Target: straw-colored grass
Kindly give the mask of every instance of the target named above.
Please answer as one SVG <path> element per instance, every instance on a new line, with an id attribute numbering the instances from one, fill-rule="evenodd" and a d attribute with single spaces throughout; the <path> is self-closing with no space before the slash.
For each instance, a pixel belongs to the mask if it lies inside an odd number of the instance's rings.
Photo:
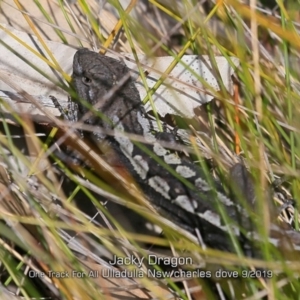
<path id="1" fill-rule="evenodd" d="M 63 121 L 55 122 L 62 134 L 69 132 L 68 145 L 75 148 L 93 164 L 95 172 L 76 166 L 69 166 L 52 156 L 52 163 L 46 158 L 53 149 L 51 142 L 58 137 L 53 129 L 42 139 L 35 135 L 36 129 L 32 121 L 15 115 L 16 121 L 30 138 L 23 138 L 29 149 L 37 154 L 31 158 L 23 152 L 13 138 L 13 128 L 3 116 L 0 139 L 0 181 L 1 205 L 0 222 L 1 299 L 12 298 L 12 292 L 19 299 L 123 299 L 225 299 L 225 295 L 230 299 L 293 299 L 298 297 L 300 289 L 298 277 L 299 263 L 296 254 L 292 257 L 262 241 L 259 247 L 263 256 L 259 259 L 246 257 L 241 253 L 228 253 L 202 247 L 195 238 L 163 216 L 158 215 L 139 189 L 132 187 L 132 179 L 119 175 L 99 153 L 91 153 Z M 0 1 L 1 20 L 37 36 L 44 50 L 50 57 L 53 65 L 65 80 L 66 90 L 71 76 L 64 73 L 43 41 L 47 38 L 77 47 L 99 48 L 101 52 L 132 52 L 138 61 L 137 54 L 143 53 L 151 57 L 167 55 L 173 57 L 174 61 L 152 90 L 147 85 L 143 67 L 139 65 L 140 80 L 145 86 L 147 96 L 143 102 L 152 101 L 152 96 L 184 54 L 208 55 L 217 77 L 220 88 L 218 92 L 206 86 L 207 92 L 216 96 L 212 102 L 200 108 L 201 112 L 195 118 L 187 147 L 199 165 L 211 171 L 207 164 L 208 158 L 212 160 L 216 177 L 227 178 L 229 166 L 238 161 L 237 154 L 241 156 L 253 176 L 257 195 L 257 233 L 263 237 L 267 236 L 271 218 L 265 192 L 277 177 L 285 178 L 283 185 L 287 192 L 275 190 L 274 199 L 278 207 L 288 198 L 295 199 L 296 206 L 290 206 L 281 218 L 284 223 L 288 218 L 297 231 L 298 225 L 297 203 L 300 198 L 298 164 L 299 148 L 299 89 L 298 50 L 300 46 L 298 9 L 280 1 L 277 9 L 261 8 L 256 0 L 250 0 L 250 6 L 236 0 L 199 2 L 190 0 L 176 1 L 167 0 L 161 1 L 149 0 L 147 5 L 134 0 L 123 9 L 118 1 L 112 1 L 103 8 L 91 0 L 65 1 L 7 1 Z M 203 278 L 186 278 L 180 277 L 150 278 L 146 264 L 139 269 L 132 265 L 124 266 L 127 271 L 145 272 L 138 278 L 104 278 L 100 275 L 114 268 L 105 262 L 114 256 L 123 257 L 131 255 L 141 258 L 162 252 L 171 257 L 191 257 L 193 262 L 186 270 L 204 269 Z M 229 60 L 231 56 L 239 57 L 240 63 L 234 74 L 236 96 L 228 93 L 216 69 L 215 55 L 221 55 Z M 240 271 L 239 278 L 230 281 L 207 278 L 221 268 L 227 275 L 234 270 Z M 163 229 L 163 235 L 138 231 L 145 219 Z M 157 106 L 155 116 L 158 128 L 162 128 Z M 181 119 L 177 126 L 188 128 L 187 120 Z M 15 10 L 22 11 L 18 18 L 9 16 Z M 265 272 L 270 278 L 266 279 L 259 277 Z M 155 270 L 162 271 L 157 265 Z"/>

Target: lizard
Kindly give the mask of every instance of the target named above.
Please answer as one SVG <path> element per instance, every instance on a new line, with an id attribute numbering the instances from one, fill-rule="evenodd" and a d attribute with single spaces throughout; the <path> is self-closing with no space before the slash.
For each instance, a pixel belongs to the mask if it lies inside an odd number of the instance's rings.
<path id="1" fill-rule="evenodd" d="M 245 255 L 255 257 L 259 256 L 252 242 L 252 238 L 259 240 L 253 228 L 253 223 L 249 213 L 234 197 L 227 194 L 221 184 L 212 177 L 186 158 L 182 158 L 161 146 L 160 141 L 151 132 L 151 126 L 147 118 L 137 89 L 126 65 L 120 61 L 83 48 L 74 53 L 72 83 L 78 97 L 71 100 L 76 102 L 76 118 L 95 128 L 93 132 L 81 131 L 80 135 L 92 141 L 97 145 L 106 145 L 112 159 L 112 163 L 119 164 L 127 169 L 147 198 L 157 210 L 161 214 L 199 238 L 199 233 L 203 243 L 209 247 L 225 251 L 235 252 L 236 248 L 229 236 L 234 235 Z M 253 184 L 248 180 L 249 176 L 241 164 L 237 164 L 231 169 L 232 181 L 236 181 L 243 195 L 251 192 L 250 203 L 251 208 L 255 206 Z M 276 247 L 283 244 L 280 240 L 282 233 L 282 229 L 276 225 L 272 225 L 271 231 L 275 232 L 275 238 L 270 237 L 268 241 Z M 300 235 L 291 229 L 287 231 L 291 239 L 292 250 L 300 250 Z M 135 143 L 126 134 L 135 134 L 143 137 L 148 143 Z M 106 134 L 106 132 L 124 132 L 125 134 Z M 247 180 L 249 185 L 244 185 Z"/>

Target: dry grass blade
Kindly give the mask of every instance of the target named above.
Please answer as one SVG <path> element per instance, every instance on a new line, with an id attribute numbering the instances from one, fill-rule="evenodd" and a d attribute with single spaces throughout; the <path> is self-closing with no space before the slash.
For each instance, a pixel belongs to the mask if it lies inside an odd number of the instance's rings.
<path id="1" fill-rule="evenodd" d="M 0 153 L 0 299 L 235 299 L 296 298 L 300 292 L 298 253 L 288 251 L 289 241 L 299 244 L 299 222 L 298 209 L 300 196 L 299 173 L 299 50 L 299 4 L 290 1 L 274 3 L 254 0 L 249 5 L 238 0 L 194 2 L 189 0 L 177 1 L 111 1 L 104 4 L 89 0 L 67 1 L 46 1 L 0 0 L 0 94 L 1 98 Z M 88 141 L 79 139 L 76 130 L 127 138 L 145 144 L 153 142 L 145 137 L 110 130 L 96 129 L 80 121 L 68 123 L 53 117 L 59 115 L 48 95 L 54 95 L 65 109 L 68 105 L 67 94 L 75 96 L 69 87 L 72 59 L 76 49 L 82 46 L 105 51 L 120 58 L 130 65 L 142 95 L 152 101 L 152 128 L 156 131 L 176 125 L 178 135 L 184 142 L 184 146 L 166 143 L 162 146 L 187 154 L 196 164 L 213 170 L 217 178 L 226 178 L 229 166 L 242 159 L 249 168 L 254 178 L 257 202 L 256 233 L 263 238 L 258 246 L 262 253 L 259 259 L 206 248 L 193 236 L 166 218 L 159 215 L 133 180 L 128 171 L 117 168 Z M 168 265 L 149 266 L 145 259 L 139 268 L 133 263 L 113 266 L 108 262 L 117 257 L 147 258 L 152 255 L 160 258 L 191 257 L 193 264 L 172 268 Z M 286 226 L 286 230 L 280 230 L 283 245 L 273 246 L 264 241 L 279 211 L 270 209 L 265 190 L 271 190 L 281 216 L 276 226 Z M 75 149 L 94 170 L 71 163 L 63 163 L 53 155 L 65 146 Z M 201 55 L 206 55 L 205 63 L 215 83 L 207 85 L 197 67 L 204 68 L 197 59 Z M 245 275 L 236 279 L 208 277 L 221 269 L 228 275 L 235 271 Z M 189 278 L 164 272 L 171 271 L 211 272 Z M 251 277 L 249 272 L 272 272 L 272 278 Z M 224 75 L 219 67 L 219 56 L 231 70 Z M 233 74 L 237 93 L 232 97 L 229 84 Z M 155 279 L 149 275 L 150 268 L 163 273 Z M 283 183 L 267 187 L 280 176 L 284 176 Z M 209 97 L 213 98 L 211 103 L 196 108 L 198 102 L 206 102 Z M 117 92 L 123 82 L 119 82 L 107 97 Z M 237 148 L 233 139 L 236 132 L 239 143 Z M 53 126 L 59 128 L 58 133 L 51 131 Z M 231 58 L 240 63 L 234 66 Z M 198 63 L 190 64 L 190 57 Z M 241 149 L 241 153 L 234 153 L 234 149 Z M 130 57 L 120 52 L 133 53 Z M 122 270 L 124 277 L 117 278 Z M 164 92 L 172 86 L 171 93 Z M 166 112 L 174 114 L 170 119 Z M 237 95 L 241 103 L 235 102 Z"/>

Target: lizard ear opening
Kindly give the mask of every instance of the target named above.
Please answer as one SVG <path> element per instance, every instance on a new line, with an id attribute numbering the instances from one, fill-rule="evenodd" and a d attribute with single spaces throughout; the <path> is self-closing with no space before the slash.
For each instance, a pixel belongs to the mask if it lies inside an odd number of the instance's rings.
<path id="1" fill-rule="evenodd" d="M 86 85 L 90 85 L 92 82 L 92 80 L 88 77 L 84 76 L 83 78 L 82 76 L 82 82 Z"/>

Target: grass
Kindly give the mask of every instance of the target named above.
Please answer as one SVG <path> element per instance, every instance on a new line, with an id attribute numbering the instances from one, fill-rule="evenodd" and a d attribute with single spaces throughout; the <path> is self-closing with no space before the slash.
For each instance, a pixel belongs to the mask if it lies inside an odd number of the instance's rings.
<path id="1" fill-rule="evenodd" d="M 58 174 L 47 158 L 53 149 L 52 142 L 54 131 L 41 138 L 36 135 L 37 127 L 31 119 L 18 116 L 2 100 L 1 104 L 15 116 L 16 121 L 27 135 L 23 140 L 32 156 L 24 154 L 14 138 L 14 127 L 3 116 L 1 142 L 0 186 L 1 200 L 0 246 L 1 278 L 3 297 L 9 295 L 8 290 L 27 299 L 45 297 L 56 299 L 116 299 L 133 297 L 167 299 L 177 297 L 184 299 L 244 298 L 249 299 L 296 299 L 299 293 L 298 266 L 298 254 L 287 257 L 289 253 L 275 248 L 264 242 L 259 244 L 262 254 L 260 259 L 246 257 L 242 254 L 227 253 L 198 245 L 194 238 L 166 218 L 159 216 L 145 198 L 142 192 L 133 187 L 130 178 L 120 176 L 96 151 L 78 139 L 67 123 L 52 119 L 60 131 L 63 139 L 65 132 L 69 134 L 67 142 L 93 163 L 94 173 L 77 166 L 69 167 L 56 160 L 64 174 Z M 153 95 L 174 67 L 181 62 L 182 56 L 187 54 L 208 55 L 221 90 L 217 91 L 206 85 L 207 92 L 215 96 L 215 100 L 201 107 L 201 113 L 193 121 L 193 127 L 187 138 L 190 146 L 186 147 L 200 164 L 207 167 L 206 160 L 211 158 L 214 166 L 213 170 L 219 178 L 228 177 L 228 167 L 238 160 L 235 154 L 240 154 L 253 175 L 257 200 L 257 232 L 263 237 L 267 236 L 271 218 L 264 190 L 279 176 L 287 179 L 282 185 L 286 192 L 276 190 L 273 199 L 279 207 L 290 196 L 297 203 L 283 212 L 281 222 L 289 222 L 298 231 L 299 175 L 298 171 L 299 141 L 298 129 L 299 75 L 297 68 L 299 41 L 299 17 L 291 3 L 278 3 L 279 8 L 272 14 L 269 8 L 260 9 L 256 1 L 251 1 L 252 7 L 233 0 L 214 4 L 208 1 L 202 6 L 191 1 L 148 1 L 155 18 L 138 9 L 139 2 L 132 0 L 126 10 L 122 9 L 117 1 L 110 1 L 118 17 L 106 14 L 98 20 L 98 11 L 104 12 L 92 2 L 81 0 L 70 6 L 65 2 L 53 0 L 51 8 L 43 1 L 33 1 L 24 7 L 16 0 L 13 5 L 29 14 L 23 16 L 30 32 L 37 36 L 52 65 L 65 80 L 65 89 L 70 76 L 64 73 L 44 41 L 45 37 L 78 47 L 100 48 L 103 53 L 107 51 L 132 53 L 138 63 L 138 54 L 143 53 L 150 57 L 166 55 L 173 57 L 173 61 L 152 89 L 146 85 L 144 65 L 137 63 L 140 79 L 148 93 L 143 101 L 153 103 Z M 103 258 L 121 257 L 133 254 L 141 258 L 163 250 L 170 256 L 192 257 L 193 264 L 188 266 L 188 270 L 197 270 L 206 262 L 206 278 L 153 278 L 146 276 L 131 279 L 78 276 L 93 271 L 103 272 L 107 265 Z M 222 55 L 229 61 L 231 56 L 238 57 L 241 63 L 234 74 L 238 96 L 238 100 L 226 90 L 216 66 L 215 55 Z M 138 220 L 136 215 L 140 215 L 164 229 L 164 236 L 137 232 L 141 224 L 137 222 L 132 229 L 126 220 Z M 221 268 L 228 273 L 238 270 L 240 278 L 230 281 L 223 278 L 216 283 L 208 276 Z M 252 275 L 271 270 L 273 277 L 268 280 Z M 125 207 L 119 215 L 115 204 Z M 155 117 L 160 129 L 158 118 L 159 108 L 156 107 Z M 7 9 L 6 2 L 0 1 L 0 8 Z M 38 8 L 38 19 L 34 18 L 34 7 Z M 131 265 L 124 268 L 129 271 L 138 270 Z M 59 278 L 68 273 L 70 278 Z M 178 124 L 187 123 L 182 118 Z M 200 75 L 198 80 L 205 85 Z"/>

